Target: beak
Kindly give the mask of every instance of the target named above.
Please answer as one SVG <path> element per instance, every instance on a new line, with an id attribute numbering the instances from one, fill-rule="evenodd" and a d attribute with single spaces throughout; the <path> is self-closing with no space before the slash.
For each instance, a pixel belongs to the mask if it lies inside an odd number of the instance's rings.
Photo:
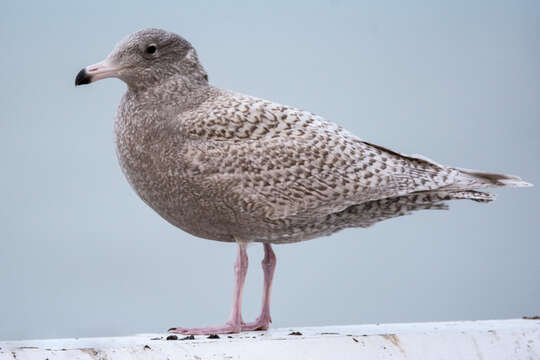
<path id="1" fill-rule="evenodd" d="M 88 84 L 104 78 L 114 77 L 118 75 L 119 68 L 111 64 L 111 63 L 107 58 L 105 60 L 82 69 L 77 75 L 75 79 L 75 86 Z"/>

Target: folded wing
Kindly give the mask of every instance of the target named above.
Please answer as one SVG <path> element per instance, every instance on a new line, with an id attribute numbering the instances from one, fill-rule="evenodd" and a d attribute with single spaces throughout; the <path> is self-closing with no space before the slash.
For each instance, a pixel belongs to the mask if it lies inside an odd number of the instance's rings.
<path id="1" fill-rule="evenodd" d="M 340 212 L 352 206 L 371 201 L 410 194 L 443 190 L 449 192 L 520 183 L 518 178 L 508 176 L 460 170 L 443 166 L 419 156 L 407 156 L 361 140 L 337 125 L 311 113 L 243 95 L 227 93 L 223 95 L 223 107 L 201 107 L 180 125 L 183 133 L 191 140 L 198 171 L 205 174 L 205 181 L 211 181 L 227 189 L 229 205 L 238 212 L 255 212 L 271 220 L 289 218 L 305 218 Z"/>

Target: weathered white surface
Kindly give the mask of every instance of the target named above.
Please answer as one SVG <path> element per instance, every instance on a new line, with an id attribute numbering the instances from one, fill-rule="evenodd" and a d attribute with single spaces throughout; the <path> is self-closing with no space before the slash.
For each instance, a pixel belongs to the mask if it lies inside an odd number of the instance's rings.
<path id="1" fill-rule="evenodd" d="M 274 329 L 264 332 L 252 332 L 228 336 L 222 334 L 219 339 L 209 339 L 205 336 L 196 336 L 195 340 L 166 340 L 167 334 L 144 334 L 128 337 L 38 340 L 0 342 L 0 360 L 91 359 L 229 359 L 359 359 L 436 359 L 440 360 L 477 359 L 507 359 L 511 360 L 528 359 L 540 359 L 540 320 L 507 320 L 363 325 Z M 303 335 L 289 335 L 296 330 Z"/>

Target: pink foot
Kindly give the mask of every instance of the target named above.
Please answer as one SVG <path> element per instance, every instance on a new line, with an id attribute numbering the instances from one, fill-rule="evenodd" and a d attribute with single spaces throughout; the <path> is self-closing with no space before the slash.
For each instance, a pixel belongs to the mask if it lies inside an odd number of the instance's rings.
<path id="1" fill-rule="evenodd" d="M 270 325 L 271 320 L 269 316 L 268 317 L 264 316 L 266 317 L 260 317 L 256 319 L 256 321 L 248 323 L 242 325 L 242 331 L 248 331 L 267 330 L 269 327 L 269 323 Z"/>
<path id="2" fill-rule="evenodd" d="M 241 331 L 241 324 L 235 324 L 228 322 L 223 325 L 199 328 L 184 328 L 178 327 L 167 330 L 171 333 L 191 335 L 219 334 L 237 333 Z"/>
<path id="3" fill-rule="evenodd" d="M 221 334 L 240 333 L 238 332 L 246 331 L 267 330 L 271 321 L 270 318 L 265 317 L 263 318 L 258 318 L 255 322 L 235 324 L 231 322 L 228 322 L 223 325 L 219 326 L 215 326 L 199 328 L 182 328 L 180 327 L 174 328 L 167 330 L 171 333 L 183 334 L 188 335 L 198 335 Z"/>

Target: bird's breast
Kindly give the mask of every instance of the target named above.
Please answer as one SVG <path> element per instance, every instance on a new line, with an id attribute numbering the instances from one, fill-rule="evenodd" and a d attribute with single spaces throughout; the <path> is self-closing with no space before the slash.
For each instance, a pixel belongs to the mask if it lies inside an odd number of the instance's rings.
<path id="1" fill-rule="evenodd" d="M 218 189 L 204 188 L 206 184 L 204 176 L 199 170 L 198 162 L 192 159 L 193 150 L 189 143 L 185 142 L 182 137 L 168 131 L 158 124 L 159 119 L 149 120 L 147 116 L 137 119 L 140 114 L 124 117 L 120 111 L 115 125 L 116 149 L 120 166 L 128 181 L 140 198 L 166 220 L 176 226 L 194 235 L 209 239 L 225 241 L 233 241 L 230 231 L 231 218 L 235 216 L 229 212 L 227 208 L 220 208 Z"/>

